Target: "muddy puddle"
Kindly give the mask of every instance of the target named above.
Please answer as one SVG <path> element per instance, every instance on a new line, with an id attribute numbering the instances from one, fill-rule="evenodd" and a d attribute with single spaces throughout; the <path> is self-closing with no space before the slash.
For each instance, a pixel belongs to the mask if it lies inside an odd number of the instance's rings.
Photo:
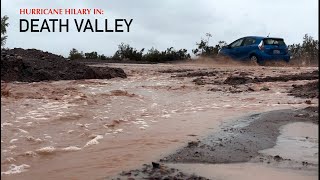
<path id="1" fill-rule="evenodd" d="M 139 167 L 143 164 L 158 160 L 167 156 L 190 141 L 194 141 L 205 137 L 212 132 L 219 131 L 223 125 L 245 115 L 280 109 L 296 109 L 318 104 L 317 99 L 309 99 L 297 98 L 287 95 L 288 89 L 292 88 L 293 82 L 269 82 L 250 84 L 254 91 L 242 91 L 234 94 L 227 89 L 232 86 L 226 85 L 207 84 L 200 86 L 192 82 L 195 77 L 175 77 L 176 73 L 185 73 L 184 69 L 195 71 L 209 71 L 213 69 L 219 72 L 217 80 L 224 80 L 231 74 L 241 71 L 263 76 L 279 74 L 293 74 L 291 67 L 218 67 L 186 65 L 139 65 L 109 64 L 110 67 L 122 67 L 128 75 L 127 79 L 62 81 L 27 83 L 2 83 L 1 110 L 1 177 L 5 179 L 33 179 L 37 177 L 41 179 L 98 179 L 111 177 L 123 171 Z M 316 68 L 298 68 L 294 72 L 312 72 Z M 208 89 L 225 87 L 226 91 L 208 91 Z M 161 72 L 169 69 L 178 69 L 178 72 Z M 294 84 L 305 84 L 306 80 L 298 80 Z M 260 90 L 267 85 L 269 90 Z M 248 88 L 244 85 L 236 88 Z"/>
<path id="2" fill-rule="evenodd" d="M 283 158 L 301 162 L 307 162 L 313 164 L 318 164 L 318 156 L 319 158 L 318 151 L 319 150 L 318 143 L 319 139 L 318 138 L 319 133 L 318 130 L 319 126 L 312 123 L 297 122 L 286 125 L 281 128 L 281 135 L 277 139 L 277 144 L 273 148 L 267 149 L 260 151 L 260 153 L 271 155 L 277 154 Z"/>
<path id="3" fill-rule="evenodd" d="M 169 167 L 178 168 L 183 171 L 196 174 L 200 174 L 210 179 L 225 180 L 257 180 L 255 179 L 263 180 L 267 180 L 271 179 L 278 180 L 315 180 L 319 177 L 317 173 L 304 170 L 299 171 L 287 169 L 279 169 L 259 164 L 251 163 L 242 163 L 240 164 L 199 164 L 195 165 L 189 164 L 168 164 Z"/>
<path id="4" fill-rule="evenodd" d="M 318 125 L 311 123 L 297 122 L 285 125 L 280 128 L 281 133 L 278 137 L 275 146 L 271 148 L 262 150 L 258 153 L 262 154 L 255 159 L 260 159 L 264 156 L 266 161 L 257 161 L 253 158 L 251 161 L 243 163 L 224 163 L 220 164 L 196 163 L 166 163 L 167 166 L 179 169 L 184 172 L 187 172 L 191 174 L 198 174 L 210 179 L 221 179 L 234 180 L 239 179 L 243 180 L 258 179 L 295 179 L 299 180 L 310 179 L 317 179 L 319 174 L 318 173 Z"/>

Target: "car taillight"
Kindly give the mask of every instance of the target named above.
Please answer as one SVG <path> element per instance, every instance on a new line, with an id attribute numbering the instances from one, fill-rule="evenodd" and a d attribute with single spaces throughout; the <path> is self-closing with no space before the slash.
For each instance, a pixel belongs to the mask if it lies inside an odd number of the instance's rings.
<path id="1" fill-rule="evenodd" d="M 261 41 L 258 46 L 258 47 L 262 52 L 264 49 L 264 45 L 263 41 Z"/>

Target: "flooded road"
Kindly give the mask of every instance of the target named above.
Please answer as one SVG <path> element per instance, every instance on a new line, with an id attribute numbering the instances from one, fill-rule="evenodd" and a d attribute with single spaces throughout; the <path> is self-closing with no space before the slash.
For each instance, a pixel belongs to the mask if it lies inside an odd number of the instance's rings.
<path id="1" fill-rule="evenodd" d="M 208 134 L 219 130 L 225 123 L 229 123 L 245 115 L 280 109 L 294 109 L 307 107 L 309 104 L 318 105 L 317 99 L 311 99 L 307 104 L 305 99 L 297 98 L 287 95 L 287 91 L 294 82 L 267 82 L 250 85 L 251 91 L 232 92 L 232 88 L 244 89 L 249 86 L 234 87 L 227 85 L 218 85 L 214 84 L 196 85 L 193 81 L 195 77 L 176 77 L 175 70 L 186 71 L 209 71 L 214 70 L 220 73 L 214 77 L 217 81 L 235 73 L 248 72 L 262 77 L 313 71 L 317 68 L 267 67 L 230 67 L 226 66 L 216 67 L 211 67 L 207 65 L 182 64 L 172 65 L 163 64 L 153 65 L 138 65 L 112 64 L 111 66 L 123 68 L 128 75 L 128 79 L 59 81 L 31 83 L 2 83 L 1 110 L 1 177 L 5 179 L 64 179 L 100 179 L 113 176 L 122 171 L 138 167 L 145 163 L 159 160 L 189 142 L 204 137 Z M 304 84 L 305 80 L 295 81 L 294 84 Z M 207 91 L 214 88 L 224 88 L 220 91 Z M 228 165 L 216 165 L 218 170 Z M 309 134 L 310 140 L 314 140 L 315 136 Z M 170 69 L 172 73 L 160 72 Z M 282 149 L 281 145 L 274 147 Z M 278 172 L 280 177 L 285 175 Z"/>

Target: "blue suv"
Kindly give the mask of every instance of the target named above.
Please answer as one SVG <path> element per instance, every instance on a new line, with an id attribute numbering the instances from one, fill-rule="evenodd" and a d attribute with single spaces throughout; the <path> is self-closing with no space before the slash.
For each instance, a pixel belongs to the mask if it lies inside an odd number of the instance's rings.
<path id="1" fill-rule="evenodd" d="M 239 39 L 224 47 L 219 51 L 219 55 L 226 56 L 236 60 L 250 60 L 256 62 L 261 65 L 264 65 L 265 61 L 272 60 L 283 60 L 286 62 L 290 62 L 290 55 L 288 51 L 288 48 L 283 39 L 281 38 L 262 37 L 258 36 L 248 36 Z"/>

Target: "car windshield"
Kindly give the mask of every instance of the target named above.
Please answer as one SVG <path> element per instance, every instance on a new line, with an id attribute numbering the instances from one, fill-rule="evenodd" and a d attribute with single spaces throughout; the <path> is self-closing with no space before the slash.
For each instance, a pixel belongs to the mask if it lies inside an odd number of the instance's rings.
<path id="1" fill-rule="evenodd" d="M 286 45 L 283 39 L 272 38 L 268 38 L 263 40 L 265 46 L 266 45 Z"/>

